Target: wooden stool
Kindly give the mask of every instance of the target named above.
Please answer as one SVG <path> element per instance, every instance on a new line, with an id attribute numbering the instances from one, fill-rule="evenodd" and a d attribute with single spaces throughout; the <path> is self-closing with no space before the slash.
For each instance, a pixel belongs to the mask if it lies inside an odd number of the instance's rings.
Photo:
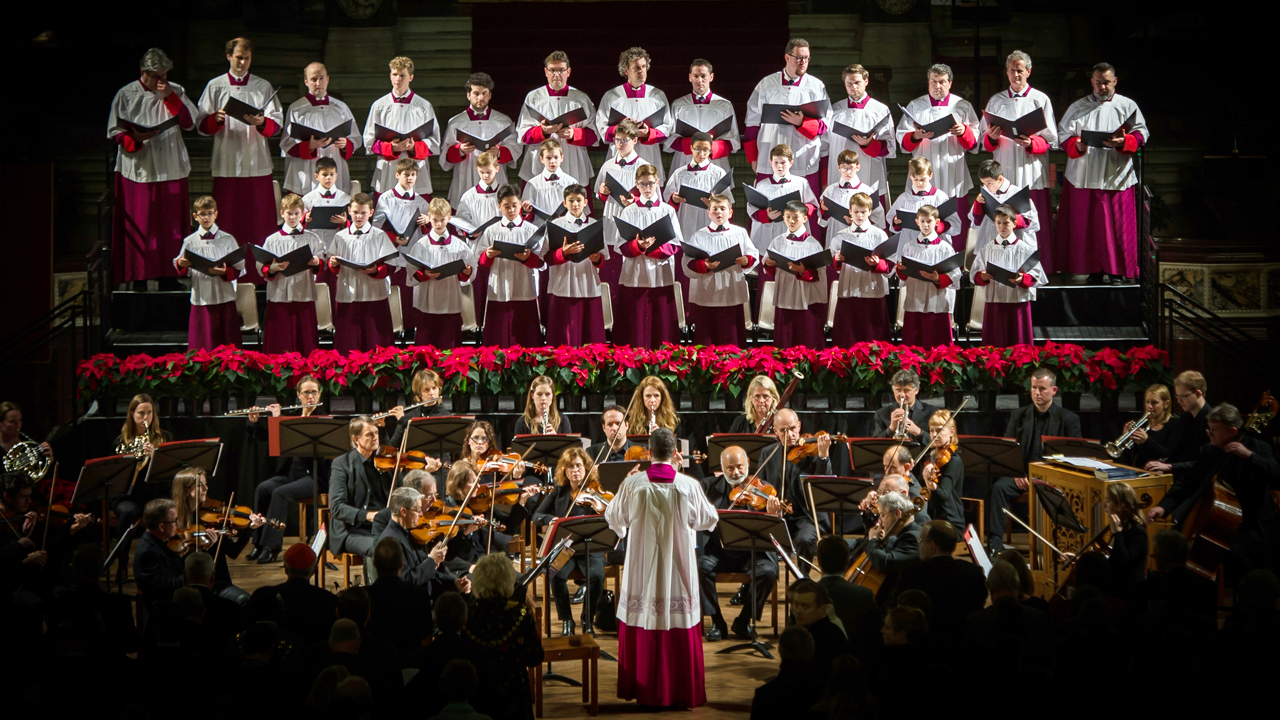
<path id="1" fill-rule="evenodd" d="M 985 528 L 985 502 L 981 499 L 962 497 L 962 505 L 967 520 L 971 513 L 976 514 L 976 522 L 974 526 L 978 536 L 979 544 L 984 545 L 986 541 Z M 959 535 L 957 547 L 953 555 L 968 555 L 968 548 L 963 536 L 965 528 L 956 528 Z"/>
<path id="2" fill-rule="evenodd" d="M 714 577 L 714 582 L 728 582 L 748 585 L 748 593 L 753 592 L 750 586 L 751 581 L 751 577 L 750 573 L 716 573 Z M 771 595 L 771 615 L 773 634 L 777 635 L 779 631 L 778 616 L 778 583 L 775 581 Z"/>
<path id="3" fill-rule="evenodd" d="M 582 701 L 588 704 L 588 713 L 592 716 L 598 715 L 598 662 L 600 649 L 591 635 L 583 634 L 565 637 L 543 639 L 544 658 L 543 662 L 547 663 L 580 660 L 582 667 Z M 535 710 L 536 717 L 542 717 L 542 663 L 532 669 Z"/>

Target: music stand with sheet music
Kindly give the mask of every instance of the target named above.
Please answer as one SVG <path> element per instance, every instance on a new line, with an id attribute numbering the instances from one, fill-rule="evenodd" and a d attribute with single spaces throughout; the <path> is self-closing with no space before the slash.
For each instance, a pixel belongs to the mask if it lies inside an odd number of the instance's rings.
<path id="1" fill-rule="evenodd" d="M 1043 456 L 1060 455 L 1071 457 L 1085 457 L 1106 462 L 1115 461 L 1108 454 L 1103 446 L 1098 440 L 1070 437 L 1048 436 L 1041 436 Z"/>
<path id="2" fill-rule="evenodd" d="M 972 524 L 968 524 L 965 529 L 963 537 L 970 556 L 974 563 L 983 569 L 984 576 L 988 576 L 992 567 L 992 563 L 982 544 L 983 539 L 978 537 L 978 533 Z"/>
<path id="3" fill-rule="evenodd" d="M 216 473 L 223 447 L 221 440 L 216 438 L 168 442 L 156 446 L 148 465 L 145 482 L 149 484 L 154 483 L 169 482 L 183 469 L 194 467 L 203 468 L 209 477 L 213 477 Z"/>
<path id="4" fill-rule="evenodd" d="M 883 470 L 883 456 L 889 449 L 900 445 L 911 450 L 917 449 L 919 444 L 912 441 L 901 441 L 891 438 L 850 438 L 848 443 L 850 450 L 850 460 L 853 470 L 879 472 Z"/>
<path id="5" fill-rule="evenodd" d="M 103 534 L 102 539 L 104 553 L 108 552 L 109 530 L 109 522 L 106 522 L 108 499 L 114 496 L 124 496 L 130 488 L 134 476 L 137 470 L 137 459 L 132 455 L 114 455 L 105 457 L 89 459 L 82 466 L 70 504 L 72 507 L 95 500 L 100 500 L 101 506 Z"/>
<path id="6" fill-rule="evenodd" d="M 770 433 L 716 433 L 707 437 L 708 452 L 707 456 L 708 472 L 721 471 L 721 455 L 726 448 L 736 445 L 743 448 L 748 457 L 748 472 L 755 472 L 751 466 L 757 464 L 760 451 L 778 443 L 777 437 Z"/>
<path id="7" fill-rule="evenodd" d="M 860 512 L 859 504 L 875 486 L 874 480 L 864 478 L 801 474 L 799 480 L 807 486 L 814 505 L 813 511 L 819 513 L 824 512 L 835 513 L 840 524 L 832 523 L 832 535 L 841 536 L 835 529 L 844 527 L 844 517 L 846 512 L 851 511 L 855 513 Z M 819 522 L 816 516 L 813 521 Z"/>
<path id="8" fill-rule="evenodd" d="M 466 431 L 475 420 L 475 416 L 464 415 L 460 416 L 433 416 L 412 418 L 407 427 L 404 440 L 404 451 L 414 450 L 426 452 L 434 449 L 436 459 L 443 459 L 445 452 L 456 455 L 461 453 L 467 442 Z"/>
<path id="9" fill-rule="evenodd" d="M 1055 486 L 1042 480 L 1032 478 L 1030 483 L 1036 498 L 1037 502 L 1049 518 L 1055 529 L 1060 528 L 1083 534 L 1089 534 L 1089 529 L 1082 524 L 1071 508 L 1064 492 Z"/>
<path id="10" fill-rule="evenodd" d="M 604 553 L 613 548 L 619 543 L 620 538 L 609 526 L 603 515 L 584 515 L 556 519 L 549 529 L 546 547 L 550 548 L 556 546 L 563 538 L 571 538 L 570 548 L 576 553 L 583 552 L 587 557 L 584 582 L 587 589 L 585 600 L 585 615 L 594 622 L 594 610 L 591 605 L 589 555 L 593 552 Z M 599 654 L 601 658 L 616 662 L 617 660 L 602 649 Z M 546 578 L 546 587 L 550 589 L 551 575 L 548 571 Z"/>
<path id="11" fill-rule="evenodd" d="M 577 433 L 568 434 L 550 434 L 544 435 L 532 434 L 516 435 L 511 442 L 511 451 L 522 456 L 527 464 L 542 463 L 550 470 L 559 460 L 565 450 L 572 447 L 585 449 L 581 435 Z"/>
<path id="12" fill-rule="evenodd" d="M 602 462 L 597 465 L 597 477 L 604 491 L 616 493 L 621 485 L 630 474 L 633 468 L 639 467 L 639 472 L 645 472 L 652 463 L 648 461 L 623 461 Z"/>
<path id="13" fill-rule="evenodd" d="M 768 552 L 775 547 L 774 533 L 786 533 L 786 521 L 780 516 L 752 511 L 732 510 L 719 510 L 716 530 L 719 534 L 722 546 L 725 550 L 746 551 L 750 552 L 750 585 L 752 596 L 750 602 L 754 605 L 754 588 L 756 577 L 756 552 Z M 756 613 L 761 608 L 752 607 L 749 613 L 749 626 L 752 640 L 717 651 L 717 654 L 728 654 L 741 649 L 750 649 L 760 653 L 765 658 L 772 659 L 769 643 L 760 641 L 756 629 Z"/>

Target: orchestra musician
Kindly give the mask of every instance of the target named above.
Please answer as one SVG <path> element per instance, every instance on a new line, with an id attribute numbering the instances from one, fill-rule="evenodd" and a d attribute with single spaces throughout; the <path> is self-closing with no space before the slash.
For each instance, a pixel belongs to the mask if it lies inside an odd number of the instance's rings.
<path id="1" fill-rule="evenodd" d="M 1150 546 L 1144 515 L 1139 506 L 1136 492 L 1128 483 L 1116 482 L 1107 485 L 1103 505 L 1103 516 L 1110 530 L 1108 560 L 1111 571 L 1111 596 L 1119 598 L 1128 598 L 1132 596 L 1138 585 L 1145 579 Z M 1064 553 L 1064 558 L 1069 559 L 1075 557 L 1075 553 Z"/>
<path id="2" fill-rule="evenodd" d="M 1268 567 L 1273 558 L 1277 532 L 1277 524 L 1270 491 L 1280 490 L 1280 470 L 1270 445 L 1263 440 L 1247 434 L 1236 436 L 1245 423 L 1238 409 L 1224 402 L 1207 413 L 1209 443 L 1202 448 L 1192 468 L 1182 477 L 1176 477 L 1173 485 L 1158 505 L 1146 511 L 1148 520 L 1169 517 L 1181 525 L 1208 494 L 1213 493 L 1215 481 L 1220 481 L 1230 488 L 1240 506 L 1240 525 L 1227 557 L 1227 583 L 1232 584 L 1254 567 Z"/>
<path id="3" fill-rule="evenodd" d="M 877 498 L 878 524 L 867 531 L 866 540 L 866 553 L 873 567 L 886 577 L 877 594 L 877 601 L 884 605 L 894 596 L 899 573 L 905 568 L 919 562 L 919 542 L 923 525 L 915 515 L 912 501 L 900 492 L 890 492 Z M 900 526 L 896 525 L 905 514 L 909 518 Z"/>
<path id="4" fill-rule="evenodd" d="M 557 406 L 554 382 L 550 377 L 540 375 L 534 378 L 530 384 L 523 414 L 515 421 L 514 435 L 547 434 L 568 434 L 572 432 L 568 418 L 560 415 Z"/>
<path id="5" fill-rule="evenodd" d="M 1175 399 L 1181 411 L 1169 442 L 1170 453 L 1168 458 L 1149 460 L 1144 467 L 1148 472 L 1173 473 L 1175 481 L 1179 481 L 1197 462 L 1202 448 L 1206 447 L 1207 419 L 1210 408 L 1206 399 L 1207 384 L 1203 374 L 1193 370 L 1186 370 L 1174 377 L 1173 389 Z"/>
<path id="6" fill-rule="evenodd" d="M 7 472 L 0 479 L 0 513 L 4 517 L 5 529 L 0 531 L 4 538 L 0 543 L 0 589 L 9 594 L 18 587 L 28 572 L 37 572 L 48 561 L 48 553 L 37 546 L 30 536 L 37 523 L 37 514 L 32 507 L 33 484 L 24 472 Z"/>
<path id="7" fill-rule="evenodd" d="M 328 474 L 318 458 L 293 457 L 288 459 L 277 474 L 260 483 L 255 490 L 254 509 L 268 519 L 284 523 L 289 506 L 316 495 L 319 481 L 318 493 L 328 493 Z M 253 536 L 254 548 L 246 558 L 261 564 L 275 563 L 282 552 L 283 532 L 267 522 L 255 527 Z M 322 396 L 319 382 L 310 375 L 304 375 L 296 385 L 298 405 L 320 405 Z M 262 413 L 249 413 L 247 431 L 252 439 L 260 442 L 268 439 L 269 427 Z M 273 403 L 264 408 L 273 418 L 282 416 L 281 404 Z M 297 416 L 311 417 L 319 407 L 302 407 Z"/>
<path id="8" fill-rule="evenodd" d="M 715 578 L 716 573 L 737 573 L 750 572 L 752 553 L 748 551 L 736 551 L 724 549 L 717 534 L 712 531 L 698 532 L 698 550 L 697 554 L 702 615 L 711 617 L 713 627 L 703 635 L 706 641 L 714 642 L 729 636 L 729 628 L 720 611 Z M 749 459 L 744 449 L 736 445 L 725 448 L 720 459 L 722 474 L 705 476 L 700 481 L 708 500 L 717 510 L 748 509 L 742 506 L 734 507 L 729 493 L 748 478 Z M 779 571 L 775 553 L 756 553 L 755 578 L 750 603 L 744 602 L 742 609 L 732 624 L 733 635 L 751 641 L 750 613 L 753 608 L 755 620 L 759 622 L 765 604 L 777 580 Z"/>
<path id="9" fill-rule="evenodd" d="M 939 409 L 930 417 L 928 425 L 932 448 L 925 456 L 921 470 L 921 477 L 929 494 L 927 506 L 928 516 L 949 522 L 954 529 L 966 527 L 961 496 L 964 484 L 964 466 L 957 454 L 959 450 L 955 448 L 956 430 L 952 413 L 946 409 Z"/>
<path id="10" fill-rule="evenodd" d="M 148 458 L 156 446 L 172 440 L 172 435 L 161 428 L 161 419 L 155 411 L 155 402 L 149 394 L 138 394 L 131 399 L 122 429 L 112 446 L 115 450 L 124 447 L 140 446 L 142 455 L 139 465 L 139 471 L 125 495 L 111 501 L 111 510 L 117 515 L 117 530 L 121 533 L 133 526 L 142 513 L 144 505 L 150 500 L 159 496 L 160 490 L 141 481 L 143 459 Z M 127 560 L 132 542 L 132 538 L 119 550 L 120 561 L 117 580 L 123 581 L 127 566 Z"/>
<path id="11" fill-rule="evenodd" d="M 496 552 L 505 552 L 512 537 L 494 527 L 479 527 L 478 518 L 487 518 L 489 514 L 473 511 L 468 501 L 469 497 L 473 497 L 479 487 L 480 476 L 470 463 L 457 463 L 450 470 L 446 483 L 446 492 L 443 502 L 446 508 L 457 512 L 463 520 L 472 522 L 460 522 L 457 533 L 447 541 L 446 566 L 455 577 L 464 578 L 469 576 L 475 564 L 491 547 Z M 505 518 L 495 513 L 493 522 L 498 526 L 504 526 Z M 488 536 L 493 533 L 492 542 Z"/>
<path id="12" fill-rule="evenodd" d="M 179 518 L 177 505 L 170 498 L 156 498 L 147 503 L 142 514 L 142 521 L 146 531 L 142 536 L 133 559 L 133 571 L 138 590 L 142 596 L 143 608 L 149 612 L 143 615 L 140 630 L 146 631 L 146 617 L 155 603 L 170 599 L 174 591 L 185 585 L 183 557 L 168 547 L 168 541 L 177 534 Z"/>
<path id="13" fill-rule="evenodd" d="M 479 420 L 471 423 L 466 432 L 467 440 L 459 457 L 463 461 L 469 463 L 478 472 L 486 459 L 501 452 L 498 446 L 496 433 L 492 425 L 487 421 Z M 512 478 L 519 478 L 523 476 L 526 470 L 525 465 L 522 461 L 516 463 Z"/>
<path id="14" fill-rule="evenodd" d="M 779 392 L 772 379 L 765 375 L 757 375 L 752 378 L 746 392 L 746 400 L 744 414 L 735 417 L 728 432 L 735 434 L 754 433 L 762 421 L 777 408 L 780 398 Z"/>
<path id="15" fill-rule="evenodd" d="M 774 435 L 781 444 L 775 452 L 773 445 L 761 449 L 758 461 L 762 467 L 758 475 L 778 490 L 778 498 L 770 498 L 765 511 L 776 514 L 781 511 L 780 499 L 792 504 L 793 512 L 786 516 L 794 549 L 799 555 L 811 561 L 816 551 L 817 535 L 813 517 L 800 479 L 801 475 L 832 475 L 830 457 L 831 437 L 822 433 L 813 439 L 817 453 L 798 462 L 792 462 L 787 459 L 787 452 L 801 442 L 801 423 L 797 414 L 787 407 L 776 412 L 774 420 Z M 800 569 L 807 571 L 809 565 L 803 564 Z"/>
<path id="16" fill-rule="evenodd" d="M 213 588 L 215 593 L 242 606 L 247 605 L 250 597 L 249 593 L 233 584 L 227 563 L 227 558 L 237 558 L 250 539 L 250 533 L 241 529 L 232 540 L 226 530 L 220 532 L 206 526 L 200 519 L 201 509 L 208 499 L 208 479 L 204 468 L 188 467 L 180 471 L 175 475 L 171 485 L 171 498 L 177 510 L 177 532 L 182 533 L 190 531 L 222 534 L 221 538 L 215 541 L 216 553 L 211 546 L 208 552 L 215 557 L 214 584 Z M 266 521 L 265 517 L 257 513 L 251 513 L 248 519 L 249 529 L 257 531 Z M 225 510 L 215 513 L 222 515 Z"/>
<path id="17" fill-rule="evenodd" d="M 663 428 L 670 430 L 679 438 L 679 421 L 676 405 L 663 381 L 655 376 L 646 376 L 641 380 L 633 394 L 627 410 L 628 435 L 650 435 L 654 429 Z"/>
<path id="18" fill-rule="evenodd" d="M 912 443 L 927 444 L 929 440 L 927 429 L 929 419 L 935 408 L 917 400 L 921 385 L 919 377 L 914 371 L 903 369 L 895 373 L 891 379 L 891 385 L 895 401 L 894 405 L 883 407 L 875 412 L 872 437 L 898 437 Z M 900 428 L 906 431 L 900 435 Z"/>
<path id="19" fill-rule="evenodd" d="M 1161 384 L 1153 384 L 1145 390 L 1143 408 L 1148 417 L 1148 422 L 1146 426 L 1133 431 L 1132 438 L 1135 447 L 1125 452 L 1123 463 L 1135 467 L 1143 467 L 1151 461 L 1164 462 L 1171 456 L 1172 441 L 1178 431 L 1178 419 L 1172 417 L 1172 399 L 1168 388 Z M 1124 428 L 1126 434 L 1133 427 L 1134 422 L 1128 422 Z"/>
<path id="20" fill-rule="evenodd" d="M 430 417 L 446 415 L 441 398 L 443 380 L 436 372 L 425 368 L 417 371 L 413 377 L 411 387 L 413 402 L 417 407 L 406 410 L 404 406 L 397 406 L 390 409 L 390 414 L 398 420 L 387 443 L 398 450 L 402 444 L 404 434 L 407 430 L 411 420 L 420 417 Z M 442 461 L 448 461 L 447 457 L 439 459 L 427 456 L 426 467 L 428 472 L 434 473 L 440 470 Z M 433 403 L 426 406 L 422 403 Z"/>
<path id="21" fill-rule="evenodd" d="M 465 579 L 454 578 L 442 569 L 448 547 L 446 542 L 438 542 L 429 550 L 411 537 L 410 531 L 417 527 L 423 516 L 424 505 L 435 499 L 435 480 L 425 473 L 424 485 L 429 484 L 431 491 L 429 496 L 407 485 L 395 488 L 391 493 L 389 505 L 391 519 L 379 538 L 379 542 L 389 538 L 399 544 L 403 552 L 403 563 L 400 577 L 406 583 L 413 586 L 431 588 L 431 596 L 436 597 L 445 590 L 455 587 L 464 592 Z M 440 587 L 445 580 L 449 582 L 449 588 Z"/>
<path id="22" fill-rule="evenodd" d="M 588 453 L 578 446 L 565 449 L 555 466 L 555 489 L 544 497 L 532 517 L 536 524 L 549 528 L 560 518 L 600 514 L 600 510 L 582 500 L 585 485 L 598 481 L 597 472 Z M 594 633 L 591 612 L 598 610 L 604 584 L 605 558 L 604 553 L 577 553 L 552 577 L 551 586 L 563 637 L 575 634 L 567 578 L 576 570 L 587 581 L 587 597 L 580 616 L 582 633 Z"/>
<path id="23" fill-rule="evenodd" d="M 587 451 L 588 456 L 593 459 L 599 458 L 599 462 L 618 462 L 626 459 L 627 450 L 639 445 L 633 441 L 629 439 L 626 426 L 626 410 L 620 406 L 614 405 L 604 410 L 600 417 L 605 440 L 590 446 Z M 605 453 L 604 446 L 609 443 L 609 449 Z"/>
<path id="24" fill-rule="evenodd" d="M 0 456 L 6 455 L 15 445 L 22 441 L 23 416 L 21 408 L 17 403 L 6 401 L 0 403 Z M 52 460 L 54 456 L 52 446 L 47 442 L 40 442 L 39 447 L 41 452 Z"/>
<path id="25" fill-rule="evenodd" d="M 348 427 L 353 449 L 333 461 L 330 474 L 329 498 L 331 519 L 329 533 L 330 550 L 370 557 L 376 540 L 372 532 L 372 523 L 378 511 L 387 504 L 390 475 L 377 470 L 373 458 L 379 444 L 378 427 L 368 415 L 361 415 L 352 419 Z"/>

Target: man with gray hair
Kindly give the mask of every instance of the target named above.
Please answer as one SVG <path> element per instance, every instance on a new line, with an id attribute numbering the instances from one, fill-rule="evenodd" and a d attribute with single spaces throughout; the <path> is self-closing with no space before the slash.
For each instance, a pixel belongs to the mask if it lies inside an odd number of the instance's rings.
<path id="1" fill-rule="evenodd" d="M 150 48 L 140 60 L 140 80 L 132 81 L 117 92 L 111 105 L 106 136 L 118 145 L 114 170 L 115 198 L 112 222 L 113 284 L 177 276 L 177 270 L 168 260 L 180 253 L 189 225 L 188 177 L 191 165 L 180 129 L 195 129 L 200 112 L 182 87 L 167 80 L 167 73 L 174 65 L 162 49 Z"/>
<path id="2" fill-rule="evenodd" d="M 927 71 L 928 93 L 909 102 L 898 125 L 897 138 L 903 150 L 914 156 L 929 159 L 933 171 L 932 186 L 950 198 L 957 198 L 957 210 L 963 209 L 973 185 L 967 164 L 966 153 L 976 153 L 978 148 L 976 132 L 979 125 L 978 116 L 968 101 L 950 92 L 954 78 L 951 68 L 944 64 L 935 64 Z M 960 229 L 947 228 L 945 234 L 952 236 L 955 249 L 959 252 L 965 251 L 969 222 L 967 213 L 959 211 Z M 921 126 L 950 118 L 951 124 L 945 129 L 926 131 Z M 908 179 L 904 192 L 914 192 Z"/>
<path id="3" fill-rule="evenodd" d="M 349 434 L 353 449 L 333 461 L 330 473 L 330 498 L 331 520 L 329 530 L 329 548 L 335 552 L 345 552 L 370 557 L 377 539 L 372 532 L 373 522 L 378 512 L 387 504 L 390 476 L 376 468 L 373 457 L 380 440 L 378 428 L 368 415 L 359 415 L 349 422 Z"/>
<path id="4" fill-rule="evenodd" d="M 1035 236 L 1037 246 L 1042 250 L 1041 261 L 1046 273 L 1054 272 L 1048 248 L 1052 247 L 1053 236 L 1047 156 L 1048 151 L 1057 147 L 1057 126 L 1051 99 L 1044 93 L 1031 87 L 1028 82 L 1032 71 L 1032 58 L 1022 50 L 1014 50 L 1006 59 L 1006 74 L 1010 87 L 994 95 L 989 99 L 979 126 L 983 150 L 992 153 L 1008 183 L 1019 188 L 1029 188 L 1030 200 L 1038 216 L 1045 219 Z M 1038 110 L 1043 114 L 1043 129 L 1025 132 L 1021 129 L 1012 137 L 990 122 L 991 115 L 998 121 L 1015 121 Z M 982 209 L 976 207 L 975 218 Z"/>
<path id="5" fill-rule="evenodd" d="M 698 566 L 695 555 L 696 532 L 714 529 L 719 517 L 696 480 L 677 472 L 676 438 L 670 430 L 662 427 L 648 437 L 652 465 L 645 471 L 627 477 L 603 515 L 612 530 L 629 538 L 620 594 L 618 600 L 619 638 L 618 697 L 648 705 L 694 707 L 707 703 L 702 658 L 701 616 L 698 594 Z"/>
<path id="6" fill-rule="evenodd" d="M 416 528 L 422 517 L 422 493 L 410 487 L 399 487 L 392 491 L 388 506 L 391 511 L 391 521 L 380 537 L 379 542 L 388 538 L 395 540 L 400 546 L 403 553 L 401 579 L 410 585 L 420 587 L 434 587 L 447 580 L 450 589 L 456 588 L 463 592 L 469 591 L 469 581 L 465 578 L 456 578 L 439 567 L 444 561 L 447 549 L 446 542 L 438 541 L 429 551 L 411 537 L 410 531 Z"/>
<path id="7" fill-rule="evenodd" d="M 874 569 L 886 577 L 877 594 L 877 600 L 883 607 L 895 594 L 899 575 L 903 569 L 919 562 L 919 540 L 923 528 L 916 518 L 913 502 L 902 493 L 894 492 L 880 495 L 877 501 L 878 521 L 877 525 L 868 530 L 866 536 L 866 553 Z"/>

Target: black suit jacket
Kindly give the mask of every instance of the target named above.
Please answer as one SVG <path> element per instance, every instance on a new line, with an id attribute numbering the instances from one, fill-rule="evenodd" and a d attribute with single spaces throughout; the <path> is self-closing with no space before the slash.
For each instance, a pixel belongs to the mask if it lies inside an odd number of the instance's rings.
<path id="1" fill-rule="evenodd" d="M 896 589 L 896 596 L 909 589 L 921 590 L 932 600 L 932 607 L 928 621 L 930 634 L 954 641 L 963 633 L 966 616 L 983 608 L 987 595 L 984 572 L 977 565 L 955 559 L 948 555 L 939 555 L 917 564 L 905 568 L 901 571 Z"/>
<path id="2" fill-rule="evenodd" d="M 601 455 L 603 448 L 606 443 L 604 441 L 591 445 L 587 450 L 587 454 L 593 461 L 599 456 L 599 462 L 615 462 L 625 460 L 627 449 L 640 445 L 628 439 L 621 449 L 616 451 L 610 450 Z"/>
<path id="3" fill-rule="evenodd" d="M 328 591 L 314 586 L 307 580 L 292 578 L 274 588 L 285 605 L 285 629 L 299 639 L 301 645 L 308 645 L 327 640 L 332 625 L 336 619 L 337 597 Z"/>
<path id="4" fill-rule="evenodd" d="M 783 475 L 784 459 L 780 446 L 775 453 L 771 447 L 761 448 L 757 460 L 758 464 L 763 462 L 763 469 L 758 475 L 778 490 L 779 497 L 792 505 L 793 512 L 786 516 L 793 529 L 800 525 L 812 525 L 814 521 L 808 505 L 807 497 L 800 479 L 800 475 L 833 475 L 830 458 L 820 458 L 816 456 L 804 459 L 799 463 L 785 462 L 785 481 Z"/>
<path id="5" fill-rule="evenodd" d="M 806 708 L 811 702 L 817 700 L 828 680 L 815 674 L 812 664 L 784 660 L 780 663 L 778 676 L 756 688 L 750 710 L 750 720 L 776 720 L 783 717 L 798 720 L 816 719 L 823 716 Z"/>
<path id="6" fill-rule="evenodd" d="M 410 585 L 418 587 L 425 587 L 438 577 L 439 569 L 435 561 L 430 557 L 426 548 L 414 541 L 407 530 L 396 522 L 390 522 L 379 538 L 379 543 L 382 539 L 390 538 L 396 541 L 401 547 L 404 557 L 401 575 L 401 579 Z"/>
<path id="7" fill-rule="evenodd" d="M 829 677 L 832 663 L 837 657 L 850 653 L 850 646 L 844 632 L 826 616 L 805 627 L 813 637 L 815 648 L 813 669 L 817 677 L 824 680 Z"/>
<path id="8" fill-rule="evenodd" d="M 358 450 L 353 449 L 346 454 L 334 460 L 331 468 L 329 501 L 332 520 L 329 535 L 331 547 L 341 551 L 348 535 L 372 536 L 372 523 L 365 518 L 368 510 L 381 510 L 385 506 L 389 478 L 385 481 L 378 472 L 372 478 L 367 475 L 363 457 Z"/>
<path id="9" fill-rule="evenodd" d="M 1210 444 L 1203 445 L 1194 466 L 1182 478 L 1176 478 L 1172 487 L 1158 505 L 1178 523 L 1183 522 L 1204 496 L 1211 491 L 1215 475 L 1232 488 L 1241 506 L 1241 528 L 1233 545 L 1247 553 L 1257 562 L 1265 562 L 1271 553 L 1277 524 L 1275 510 L 1267 490 L 1280 490 L 1280 467 L 1275 458 L 1270 445 L 1247 434 L 1241 442 L 1254 453 L 1247 459 L 1232 455 Z"/>
<path id="10" fill-rule="evenodd" d="M 442 416 L 447 414 L 441 403 L 432 406 L 415 408 L 406 412 L 403 418 L 396 423 L 388 439 L 389 444 L 399 449 L 405 433 L 411 420 L 420 417 L 427 417 Z"/>
<path id="11" fill-rule="evenodd" d="M 1022 449 L 1024 463 L 1038 462 L 1043 460 L 1043 453 L 1037 438 L 1033 437 L 1035 426 L 1034 416 L 1035 406 L 1030 404 L 1020 408 L 1012 413 L 1004 436 L 1017 439 Z M 1041 436 L 1082 438 L 1079 417 L 1074 413 L 1054 403 L 1048 410 L 1048 420 L 1043 429 Z"/>
<path id="12" fill-rule="evenodd" d="M 144 532 L 135 553 L 133 566 L 138 588 L 143 592 L 144 601 L 149 604 L 171 599 L 173 592 L 184 586 L 184 563 L 183 558 L 169 549 L 166 544 L 150 532 Z"/>
<path id="13" fill-rule="evenodd" d="M 894 536 L 866 542 L 866 552 L 873 566 L 885 575 L 885 579 L 877 595 L 877 601 L 885 606 L 890 598 L 896 597 L 895 588 L 901 573 L 904 569 L 920 561 L 918 554 L 919 540 L 923 527 L 916 517 L 913 521 Z"/>
<path id="14" fill-rule="evenodd" d="M 419 647 L 406 657 L 405 668 L 418 668 L 419 672 L 405 685 L 405 698 L 411 698 L 413 714 L 425 717 L 434 717 L 447 702 L 438 682 L 445 666 L 454 659 L 470 661 L 474 666 L 480 666 L 484 649 L 468 637 L 458 633 L 440 633 L 433 636 L 427 645 Z"/>
<path id="15" fill-rule="evenodd" d="M 919 438 L 912 438 L 912 442 L 917 442 L 922 447 L 930 441 L 929 428 L 929 418 L 940 408 L 925 403 L 918 399 L 909 409 L 908 416 L 923 432 Z M 879 408 L 874 415 L 873 437 L 893 437 L 894 429 L 890 422 L 893 411 L 897 409 L 897 403 Z"/>
<path id="16" fill-rule="evenodd" d="M 596 514 L 590 506 L 584 505 L 574 505 L 570 510 L 570 505 L 573 499 L 573 493 L 568 483 L 555 486 L 555 490 L 543 496 L 533 515 L 534 522 L 539 525 L 548 526 L 565 516 L 567 511 L 570 517 Z"/>
<path id="17" fill-rule="evenodd" d="M 871 590 L 854 584 L 837 575 L 825 575 L 817 582 L 827 590 L 834 611 L 843 624 L 849 641 L 851 651 L 866 666 L 874 657 L 881 642 L 880 633 L 882 618 L 880 609 Z"/>
<path id="18" fill-rule="evenodd" d="M 1182 479 L 1185 474 L 1191 470 L 1199 457 L 1201 449 L 1208 446 L 1207 430 L 1210 407 L 1207 403 L 1195 417 L 1183 412 L 1172 421 L 1176 423 L 1167 443 L 1170 453 L 1167 460 L 1172 466 L 1172 472 L 1176 480 Z"/>
<path id="19" fill-rule="evenodd" d="M 401 656 L 406 658 L 421 646 L 422 641 L 430 636 L 434 628 L 431 613 L 423 610 L 433 603 L 426 589 L 414 587 L 398 577 L 384 575 L 379 577 L 373 584 L 366 587 L 371 600 L 370 619 L 366 626 L 367 630 L 396 646 Z"/>

